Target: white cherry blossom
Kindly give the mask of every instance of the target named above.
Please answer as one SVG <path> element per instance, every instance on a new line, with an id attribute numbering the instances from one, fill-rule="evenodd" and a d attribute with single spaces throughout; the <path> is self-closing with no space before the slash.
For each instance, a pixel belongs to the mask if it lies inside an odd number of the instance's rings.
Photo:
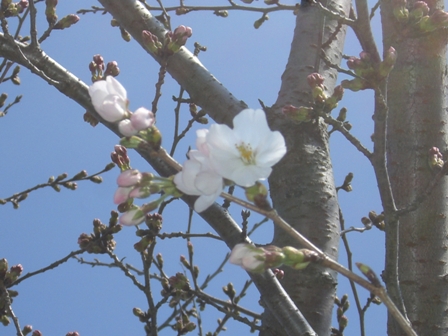
<path id="1" fill-rule="evenodd" d="M 124 87 L 112 76 L 107 76 L 106 80 L 101 80 L 94 83 L 89 88 L 89 94 L 95 109 L 102 118 L 109 122 L 116 122 L 125 118 L 127 114 L 127 106 L 128 102 L 127 97 L 127 93 Z"/>
<path id="2" fill-rule="evenodd" d="M 284 139 L 280 132 L 270 130 L 266 119 L 265 113 L 261 110 L 246 109 L 239 113 L 233 120 L 233 130 L 225 125 L 220 125 L 216 124 L 211 126 L 209 132 L 205 134 L 205 139 L 211 163 L 214 170 L 223 177 L 232 181 L 241 186 L 246 187 L 252 186 L 257 180 L 267 178 L 272 172 L 272 166 L 276 164 L 282 158 L 286 152 L 286 148 Z"/>
<path id="3" fill-rule="evenodd" d="M 208 157 L 199 151 L 191 150 L 189 154 L 190 159 L 185 162 L 181 171 L 175 175 L 174 182 L 179 190 L 188 195 L 194 195 L 200 197 L 195 201 L 194 208 L 196 212 L 202 212 L 212 205 L 219 196 L 223 188 L 223 178 L 211 168 Z"/>

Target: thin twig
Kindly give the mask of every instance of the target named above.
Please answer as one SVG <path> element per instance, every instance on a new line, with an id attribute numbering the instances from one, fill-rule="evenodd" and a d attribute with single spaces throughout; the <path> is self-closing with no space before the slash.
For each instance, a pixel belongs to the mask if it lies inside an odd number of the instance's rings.
<path id="1" fill-rule="evenodd" d="M 117 266 L 123 271 L 125 275 L 131 279 L 135 286 L 145 293 L 145 287 L 139 282 L 138 281 L 132 273 L 130 273 L 129 269 L 123 264 L 113 252 L 108 249 L 107 248 L 107 253 L 114 261 Z"/>
<path id="2" fill-rule="evenodd" d="M 348 240 L 347 236 L 342 234 L 345 230 L 345 221 L 341 210 L 339 207 L 339 216 L 341 229 L 341 237 L 346 251 L 348 268 L 351 271 L 353 271 L 353 265 L 352 254 Z M 355 301 L 359 316 L 361 336 L 365 336 L 364 315 L 364 311 L 361 306 L 358 293 L 354 281 L 348 278 L 350 285 Z"/>
<path id="3" fill-rule="evenodd" d="M 77 255 L 84 253 L 86 251 L 83 249 L 79 249 L 81 250 L 74 251 L 70 253 L 65 257 L 61 259 L 54 262 L 48 266 L 38 270 L 34 272 L 30 272 L 21 277 L 14 282 L 11 286 L 13 286 L 17 285 L 23 281 L 35 275 L 46 272 L 47 271 L 53 269 L 66 262 L 71 258 L 76 256 Z"/>

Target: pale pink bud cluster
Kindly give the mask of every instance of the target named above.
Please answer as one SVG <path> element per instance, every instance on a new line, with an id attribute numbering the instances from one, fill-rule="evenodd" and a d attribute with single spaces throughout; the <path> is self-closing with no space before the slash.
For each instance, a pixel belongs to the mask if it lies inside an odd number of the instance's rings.
<path id="1" fill-rule="evenodd" d="M 140 131 L 147 129 L 153 125 L 155 121 L 154 114 L 150 111 L 143 107 L 138 108 L 133 114 L 128 109 L 128 104 L 127 93 L 124 87 L 112 76 L 107 76 L 105 80 L 98 81 L 89 87 L 89 94 L 95 109 L 102 118 L 109 122 L 118 122 L 118 127 L 121 134 L 127 137 L 135 135 Z M 95 65 L 98 65 L 98 60 L 94 61 Z M 104 63 L 101 64 L 102 68 L 104 68 Z"/>
<path id="2" fill-rule="evenodd" d="M 256 273 L 260 273 L 270 268 L 279 267 L 285 265 L 294 269 L 299 270 L 307 267 L 310 262 L 319 260 L 319 256 L 315 252 L 305 249 L 298 249 L 288 246 L 281 248 L 271 245 L 261 247 L 257 247 L 246 243 L 241 243 L 234 246 L 229 259 L 230 263 L 240 266 L 247 271 Z"/>
<path id="3" fill-rule="evenodd" d="M 185 45 L 188 38 L 192 36 L 192 29 L 189 27 L 181 25 L 174 30 L 174 32 L 168 32 L 166 35 L 166 42 L 167 49 L 173 53 L 175 53 L 179 51 L 181 47 Z"/>

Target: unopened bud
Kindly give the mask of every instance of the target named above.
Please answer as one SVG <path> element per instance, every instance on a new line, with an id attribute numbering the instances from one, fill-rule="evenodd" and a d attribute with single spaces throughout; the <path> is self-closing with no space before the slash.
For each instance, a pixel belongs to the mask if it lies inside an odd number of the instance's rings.
<path id="1" fill-rule="evenodd" d="M 53 29 L 60 30 L 62 30 L 68 28 L 74 24 L 75 24 L 80 20 L 79 16 L 78 16 L 74 14 L 70 14 L 66 16 L 65 16 L 54 25 Z"/>
<path id="2" fill-rule="evenodd" d="M 108 62 L 106 68 L 105 72 L 105 76 L 110 75 L 114 77 L 118 76 L 120 72 L 120 70 L 116 61 L 110 61 L 112 62 Z"/>
<path id="3" fill-rule="evenodd" d="M 0 96 L 0 107 L 3 107 L 6 100 L 8 96 L 6 93 L 2 93 Z"/>

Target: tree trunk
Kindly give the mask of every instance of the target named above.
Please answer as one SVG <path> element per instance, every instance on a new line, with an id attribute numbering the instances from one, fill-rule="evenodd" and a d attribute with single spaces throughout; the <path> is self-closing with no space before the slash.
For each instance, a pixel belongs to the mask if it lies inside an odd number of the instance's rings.
<path id="1" fill-rule="evenodd" d="M 327 126 L 320 118 L 308 123 L 294 124 L 279 116 L 282 107 L 289 104 L 296 106 L 309 106 L 313 103 L 306 77 L 314 71 L 324 75 L 327 92 L 332 94 L 338 73 L 324 64 L 319 56 L 319 47 L 337 30 L 337 22 L 323 16 L 323 12 L 315 6 L 302 6 L 297 16 L 296 25 L 289 58 L 282 80 L 282 84 L 277 101 L 269 115 L 273 128 L 281 131 L 286 140 L 288 151 L 286 155 L 275 168 L 269 179 L 271 195 L 274 207 L 285 220 L 333 259 L 337 259 L 339 239 L 339 209 L 328 145 Z M 285 278 L 280 282 L 318 335 L 329 335 L 337 280 L 334 272 L 316 265 L 310 265 L 304 270 L 296 271 L 285 268 Z M 346 29 L 341 29 L 325 51 L 330 50 L 325 56 L 334 64 L 340 64 Z M 266 311 L 262 322 L 266 329 L 259 335 L 281 335 L 275 319 Z M 273 244 L 278 246 L 297 245 L 283 230 L 275 227 Z M 338 11 L 342 10 L 348 16 L 350 1 L 333 2 L 333 10 Z"/>
<path id="2" fill-rule="evenodd" d="M 387 102 L 389 109 L 387 137 L 388 148 L 387 155 L 390 180 L 396 203 L 398 209 L 405 207 L 423 193 L 428 184 L 435 176 L 428 163 L 430 147 L 437 146 L 446 157 L 447 145 L 447 134 L 446 97 L 447 93 L 446 54 L 446 41 L 442 34 L 447 32 L 435 32 L 418 37 L 407 36 L 393 16 L 391 1 L 382 1 L 382 11 L 384 51 L 392 46 L 397 50 L 398 58 L 395 66 L 388 79 Z M 400 218 L 399 235 L 399 258 L 398 263 L 400 287 L 408 316 L 418 335 L 448 335 L 448 292 L 446 266 L 448 260 L 447 227 L 447 197 L 448 185 L 443 178 L 427 200 L 421 204 L 417 210 Z M 388 328 L 389 335 L 402 335 L 401 331 L 395 327 L 393 320 L 389 317 Z M 432 9 L 443 7 L 443 1 L 432 4 L 428 2 Z M 390 271 L 386 268 L 386 274 Z"/>

